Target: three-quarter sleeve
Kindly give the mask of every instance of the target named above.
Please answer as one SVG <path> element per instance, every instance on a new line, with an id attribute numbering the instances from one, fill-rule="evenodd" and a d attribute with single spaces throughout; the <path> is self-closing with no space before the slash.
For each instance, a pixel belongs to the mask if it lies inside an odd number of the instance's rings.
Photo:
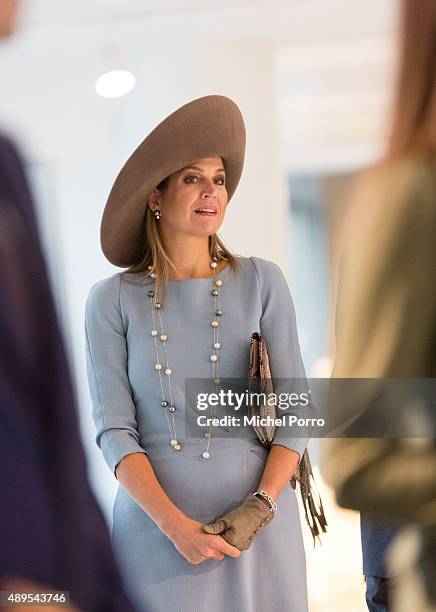
<path id="1" fill-rule="evenodd" d="M 86 304 L 85 323 L 87 373 L 92 405 L 92 416 L 97 430 L 96 442 L 103 454 L 105 460 L 114 474 L 116 466 L 124 456 L 137 452 L 147 453 L 141 445 L 136 418 L 136 411 L 127 371 L 128 352 L 120 302 L 120 275 L 116 274 L 99 282 L 91 288 Z"/>
<path id="2" fill-rule="evenodd" d="M 301 355 L 297 331 L 295 309 L 289 287 L 283 273 L 278 265 L 270 261 L 255 257 L 251 257 L 258 276 L 262 306 L 262 314 L 260 322 L 260 332 L 265 341 L 269 357 L 270 365 L 275 394 L 294 392 L 307 396 L 310 401 L 310 396 Z M 301 459 L 309 438 L 309 428 L 296 424 L 291 426 L 287 425 L 278 426 L 272 443 L 284 446 L 298 453 Z M 293 407 L 289 406 L 284 410 L 277 408 L 277 416 L 294 415 L 299 418 L 307 418 L 308 408 L 302 405 Z"/>

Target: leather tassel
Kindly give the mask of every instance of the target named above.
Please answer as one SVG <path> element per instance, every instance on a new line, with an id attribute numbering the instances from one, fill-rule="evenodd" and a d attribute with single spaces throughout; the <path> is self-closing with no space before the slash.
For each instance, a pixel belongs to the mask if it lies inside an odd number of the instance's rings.
<path id="1" fill-rule="evenodd" d="M 298 479 L 300 486 L 301 495 L 305 512 L 306 521 L 311 531 L 315 546 L 317 537 L 321 543 L 320 535 L 321 531 L 326 533 L 328 524 L 327 523 L 321 498 L 317 489 L 308 452 L 305 450 L 303 457 L 299 465 L 299 474 Z"/>
<path id="2" fill-rule="evenodd" d="M 294 490 L 298 481 L 307 524 L 310 529 L 315 545 L 317 539 L 321 543 L 320 532 L 326 533 L 328 524 L 325 515 L 321 498 L 316 485 L 308 452 L 306 448 L 299 463 L 297 474 L 292 476 L 289 483 Z M 255 332 L 251 337 L 249 357 L 249 391 L 260 389 L 266 393 L 273 393 L 272 380 L 268 354 L 265 342 L 259 333 Z M 270 448 L 276 428 L 257 426 L 253 425 L 254 429 L 263 446 Z M 258 415 L 263 417 L 268 414 L 274 419 L 276 415 L 275 406 L 253 405 L 250 408 L 252 416 Z"/>

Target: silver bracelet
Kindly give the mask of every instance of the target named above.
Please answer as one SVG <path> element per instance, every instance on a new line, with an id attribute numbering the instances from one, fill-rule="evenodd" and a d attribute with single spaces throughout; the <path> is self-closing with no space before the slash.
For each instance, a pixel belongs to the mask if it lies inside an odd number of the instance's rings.
<path id="1" fill-rule="evenodd" d="M 276 513 L 278 508 L 276 503 L 273 499 L 273 498 L 268 495 L 265 491 L 261 490 L 258 490 L 253 493 L 254 496 L 260 495 L 265 498 L 268 502 L 270 504 L 271 508 L 270 508 L 273 513 Z"/>

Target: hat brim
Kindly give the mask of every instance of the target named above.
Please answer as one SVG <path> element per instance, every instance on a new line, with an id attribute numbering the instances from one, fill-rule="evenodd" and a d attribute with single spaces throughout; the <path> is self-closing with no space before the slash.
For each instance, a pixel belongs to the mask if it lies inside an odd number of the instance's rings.
<path id="1" fill-rule="evenodd" d="M 226 187 L 229 202 L 239 182 L 243 167 L 245 151 L 245 126 L 240 110 L 234 102 L 225 96 L 211 95 L 194 100 L 179 108 L 160 123 L 141 143 L 123 166 L 114 183 L 108 198 L 102 218 L 100 239 L 103 253 L 110 262 L 119 267 L 127 267 L 137 263 L 143 258 L 145 241 L 145 212 L 149 196 L 153 190 L 163 179 L 202 157 L 217 155 L 222 158 L 226 174 Z"/>

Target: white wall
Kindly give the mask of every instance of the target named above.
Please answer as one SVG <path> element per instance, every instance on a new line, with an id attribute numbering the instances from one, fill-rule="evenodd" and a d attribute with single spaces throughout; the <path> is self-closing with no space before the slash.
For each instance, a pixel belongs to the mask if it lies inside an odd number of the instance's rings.
<path id="1" fill-rule="evenodd" d="M 90 417 L 91 410 L 86 379 L 83 325 L 84 305 L 90 287 L 99 279 L 116 271 L 103 257 L 99 243 L 99 225 L 106 198 L 116 173 L 139 142 L 165 116 L 190 99 L 211 93 L 228 95 L 238 103 L 245 118 L 248 137 L 245 170 L 239 187 L 230 204 L 222 233 L 232 250 L 245 255 L 255 254 L 275 260 L 286 269 L 286 235 L 287 201 L 284 180 L 279 165 L 275 90 L 272 49 L 270 43 L 247 40 L 231 40 L 220 46 L 204 37 L 188 43 L 184 37 L 173 38 L 163 49 L 158 35 L 150 35 L 144 42 L 124 46 L 137 79 L 137 86 L 130 95 L 118 100 L 104 100 L 94 95 L 90 52 L 85 50 L 59 52 L 56 56 L 43 53 L 20 57 L 13 65 L 0 53 L 0 72 L 4 89 L 9 94 L 0 100 L 2 124 L 10 122 L 20 126 L 19 134 L 30 160 L 41 162 L 53 182 L 57 224 L 56 236 L 51 236 L 61 260 L 59 266 L 62 311 L 72 354 L 79 399 L 84 440 L 88 455 L 92 481 L 108 517 L 116 484 L 94 442 L 94 426 Z"/>
<path id="2" fill-rule="evenodd" d="M 359 72 L 376 70 L 373 52 L 370 65 L 364 63 L 358 34 L 380 40 L 382 74 L 388 74 L 392 8 L 397 0 L 382 3 L 372 0 L 370 12 L 365 1 L 336 0 L 314 3 L 260 2 L 248 9 L 242 1 L 233 7 L 202 4 L 200 8 L 168 2 L 169 13 L 158 14 L 159 8 L 141 14 L 143 3 L 129 3 L 140 14 L 113 20 L 121 4 L 116 2 L 110 21 L 104 21 L 106 13 L 93 2 L 91 14 L 79 10 L 72 20 L 71 3 L 57 4 L 56 12 L 40 0 L 41 14 L 8 43 L 0 46 L 0 124 L 12 130 L 19 138 L 33 168 L 37 165 L 50 185 L 53 212 L 49 254 L 58 253 L 56 272 L 61 311 L 77 384 L 81 421 L 93 486 L 109 518 L 115 483 L 95 444 L 85 372 L 83 320 L 85 299 L 93 282 L 116 271 L 104 258 L 99 247 L 99 226 L 105 200 L 118 170 L 139 142 L 165 116 L 190 99 L 211 93 L 228 95 L 239 104 L 247 125 L 247 153 L 243 177 L 229 208 L 221 234 L 233 250 L 245 255 L 255 254 L 276 261 L 288 274 L 288 212 L 287 171 L 294 165 L 299 171 L 331 165 L 339 169 L 348 163 L 350 138 L 358 160 L 372 158 L 380 139 L 380 110 L 374 103 L 366 106 L 364 126 L 351 117 L 362 91 L 347 106 L 348 123 L 341 123 L 334 97 L 339 90 L 344 102 L 344 83 L 349 83 L 349 70 L 357 77 L 351 57 L 360 57 Z M 93 88 L 105 43 L 118 43 L 137 79 L 137 86 L 127 97 L 111 101 L 96 97 Z M 371 101 L 373 78 L 358 80 L 367 91 Z M 378 79 L 378 94 L 386 101 L 383 76 Z M 342 61 L 344 71 L 335 73 L 335 66 Z M 359 14 L 360 24 L 356 23 L 354 13 Z M 334 142 L 334 155 L 328 156 Z M 333 73 L 340 77 L 329 81 Z"/>

